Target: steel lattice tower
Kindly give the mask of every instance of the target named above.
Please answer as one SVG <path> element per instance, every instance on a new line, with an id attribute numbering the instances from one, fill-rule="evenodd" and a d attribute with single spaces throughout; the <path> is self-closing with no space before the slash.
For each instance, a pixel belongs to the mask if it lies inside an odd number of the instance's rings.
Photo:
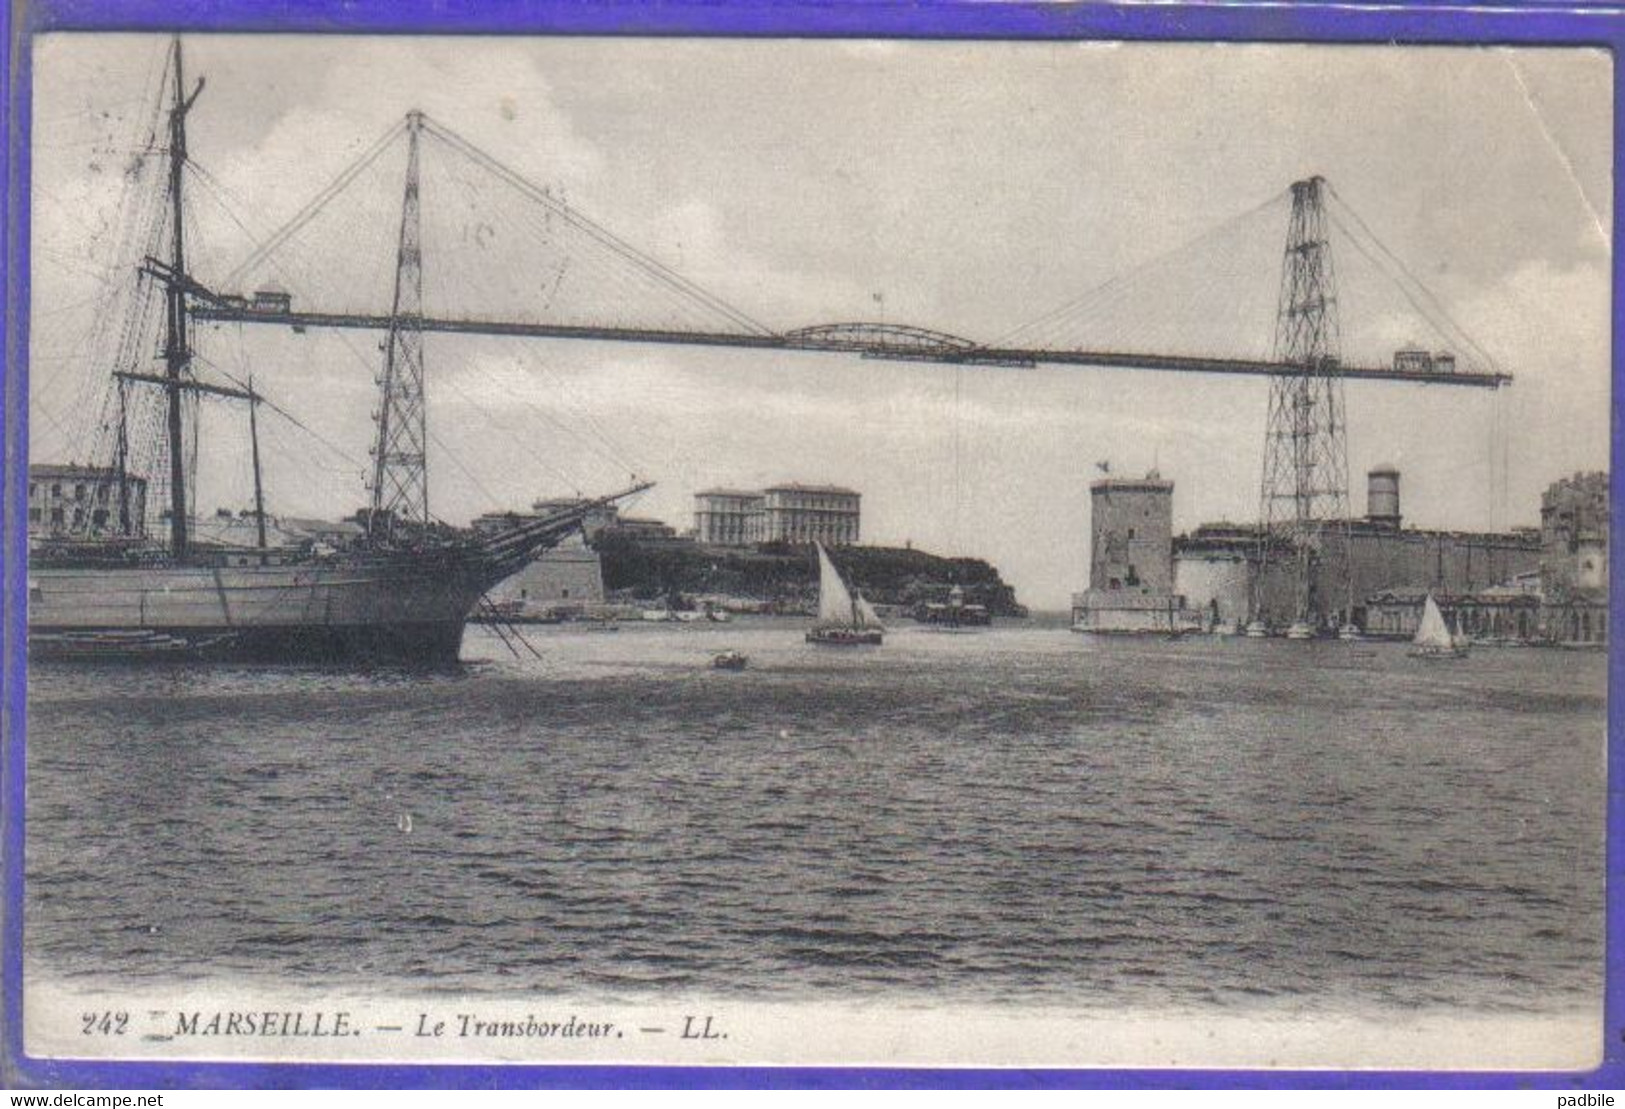
<path id="1" fill-rule="evenodd" d="M 1332 374 L 1340 359 L 1340 338 L 1335 278 L 1323 202 L 1324 179 L 1317 176 L 1291 185 L 1292 207 L 1284 257 L 1274 348 L 1274 359 L 1301 367 L 1301 374 L 1272 379 L 1261 484 L 1260 512 L 1263 529 L 1259 579 L 1275 551 L 1289 550 L 1294 560 L 1294 618 L 1300 622 L 1313 622 L 1344 604 L 1344 596 L 1314 597 L 1312 563 L 1324 550 L 1328 528 L 1348 529 L 1349 507 L 1344 397 L 1341 378 Z M 1345 550 L 1342 571 L 1347 575 Z"/>
<path id="2" fill-rule="evenodd" d="M 419 143 L 424 117 L 415 110 L 406 119 L 408 154 L 393 303 L 385 348 L 385 365 L 378 381 L 381 391 L 373 456 L 369 529 L 374 533 L 391 533 L 398 522 L 429 523 L 426 460 L 426 412 L 423 385 L 422 273 L 419 186 Z"/>

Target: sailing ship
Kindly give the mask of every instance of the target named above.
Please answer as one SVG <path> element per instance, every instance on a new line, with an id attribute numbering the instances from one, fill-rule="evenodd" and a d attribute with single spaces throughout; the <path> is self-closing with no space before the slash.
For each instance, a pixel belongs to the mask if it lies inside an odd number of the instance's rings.
<path id="1" fill-rule="evenodd" d="M 1423 613 L 1410 653 L 1413 657 L 1430 658 L 1459 658 L 1468 655 L 1468 645 L 1464 637 L 1452 631 L 1431 592 L 1426 597 Z"/>
<path id="2" fill-rule="evenodd" d="M 594 510 L 646 488 L 644 483 L 482 534 L 432 521 L 423 500 L 421 518 L 409 519 L 381 504 L 382 474 L 376 472 L 365 532 L 349 542 L 268 547 L 255 413 L 265 398 L 255 390 L 201 380 L 194 371 L 188 324 L 195 303 L 220 300 L 188 272 L 182 189 L 187 117 L 204 84 L 187 91 L 178 36 L 172 46 L 168 119 L 166 259 L 147 257 L 138 269 L 164 290 L 163 373 L 115 370 L 121 403 L 114 465 L 119 534 L 69 534 L 31 542 L 28 576 L 30 656 L 35 659 L 215 659 L 344 663 L 381 661 L 438 664 L 456 661 L 466 621 L 490 588 L 575 532 Z M 251 548 L 202 542 L 190 526 L 183 403 L 202 395 L 246 402 L 253 463 L 257 544 Z M 148 540 L 131 519 L 131 487 L 144 488 L 145 477 L 131 472 L 122 397 L 137 386 L 163 390 L 163 441 L 167 449 L 167 545 Z M 388 442 L 381 422 L 377 464 L 382 469 Z"/>
<path id="3" fill-rule="evenodd" d="M 820 582 L 818 618 L 813 628 L 806 633 L 806 642 L 830 645 L 881 645 L 885 630 L 874 610 L 866 600 L 844 580 L 821 543 L 815 543 L 820 569 Z"/>

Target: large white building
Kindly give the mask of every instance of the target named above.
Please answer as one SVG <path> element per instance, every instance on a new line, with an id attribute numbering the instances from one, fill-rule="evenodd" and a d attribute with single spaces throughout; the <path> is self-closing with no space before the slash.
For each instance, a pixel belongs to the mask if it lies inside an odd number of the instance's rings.
<path id="1" fill-rule="evenodd" d="M 712 488 L 695 493 L 695 537 L 699 543 L 722 546 L 747 546 L 761 541 L 764 521 L 765 496 L 762 492 L 721 488 Z"/>
<path id="2" fill-rule="evenodd" d="M 841 486 L 788 483 L 760 490 L 708 489 L 695 494 L 695 538 L 702 543 L 723 546 L 745 546 L 765 542 L 811 543 L 816 541 L 832 547 L 859 543 L 861 532 L 861 493 Z"/>
<path id="3" fill-rule="evenodd" d="M 861 494 L 845 487 L 825 485 L 805 485 L 791 483 L 765 489 L 763 540 L 805 544 L 817 541 L 829 546 L 854 545 L 860 540 Z"/>

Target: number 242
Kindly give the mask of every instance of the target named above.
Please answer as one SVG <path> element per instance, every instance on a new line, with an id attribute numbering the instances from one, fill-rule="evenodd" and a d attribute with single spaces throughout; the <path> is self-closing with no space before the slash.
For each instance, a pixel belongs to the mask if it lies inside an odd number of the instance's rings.
<path id="1" fill-rule="evenodd" d="M 124 1035 L 128 1022 L 128 1014 L 124 1012 L 103 1011 L 82 1014 L 82 1034 L 87 1035 Z"/>

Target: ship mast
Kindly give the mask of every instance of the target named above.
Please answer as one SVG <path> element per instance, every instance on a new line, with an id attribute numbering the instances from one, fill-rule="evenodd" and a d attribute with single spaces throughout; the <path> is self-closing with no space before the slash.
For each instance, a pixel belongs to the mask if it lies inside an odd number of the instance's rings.
<path id="1" fill-rule="evenodd" d="M 178 560 L 186 555 L 189 541 L 187 492 L 184 459 L 182 394 L 185 372 L 189 369 L 192 353 L 189 346 L 183 198 L 183 174 L 186 157 L 185 117 L 204 86 L 201 77 L 190 95 L 186 95 L 181 40 L 178 35 L 173 38 L 173 87 L 170 123 L 169 193 L 172 231 L 170 277 L 166 284 L 167 315 L 164 345 L 165 383 L 167 387 L 167 433 L 170 467 L 171 554 Z"/>
<path id="2" fill-rule="evenodd" d="M 129 507 L 128 442 L 127 383 L 118 378 L 116 385 L 118 393 L 118 431 L 116 443 L 116 469 L 118 481 L 120 534 L 125 540 L 131 537 L 132 531 Z"/>
<path id="3" fill-rule="evenodd" d="M 261 565 L 265 565 L 267 545 L 266 524 L 256 412 L 260 399 L 253 389 L 253 377 L 250 373 L 247 384 L 247 393 L 253 477 L 257 543 Z"/>

